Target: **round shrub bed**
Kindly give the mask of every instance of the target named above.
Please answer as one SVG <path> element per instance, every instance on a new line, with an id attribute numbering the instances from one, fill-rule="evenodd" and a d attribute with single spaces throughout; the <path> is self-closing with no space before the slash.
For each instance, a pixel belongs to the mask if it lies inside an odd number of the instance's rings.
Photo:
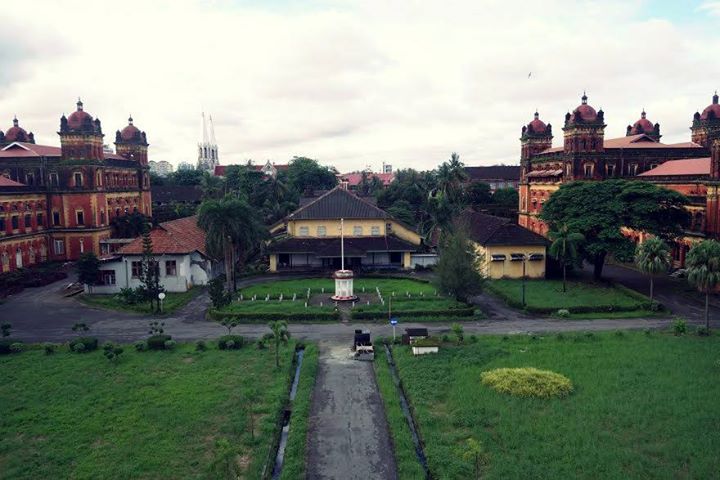
<path id="1" fill-rule="evenodd" d="M 555 372 L 528 367 L 524 368 L 501 368 L 481 373 L 481 380 L 483 384 L 492 388 L 499 392 L 522 397 L 533 397 L 542 398 L 563 397 L 569 395 L 573 390 L 572 382 L 566 377 Z"/>

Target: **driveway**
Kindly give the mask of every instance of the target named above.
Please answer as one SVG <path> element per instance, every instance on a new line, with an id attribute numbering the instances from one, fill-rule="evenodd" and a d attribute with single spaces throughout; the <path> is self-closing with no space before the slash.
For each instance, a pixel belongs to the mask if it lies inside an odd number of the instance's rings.
<path id="1" fill-rule="evenodd" d="M 397 479 L 396 466 L 383 406 L 377 387 L 371 362 L 354 361 L 350 356 L 349 342 L 343 344 L 320 342 L 319 364 L 309 420 L 307 474 L 307 479 L 341 479 L 356 480 L 379 479 Z"/>

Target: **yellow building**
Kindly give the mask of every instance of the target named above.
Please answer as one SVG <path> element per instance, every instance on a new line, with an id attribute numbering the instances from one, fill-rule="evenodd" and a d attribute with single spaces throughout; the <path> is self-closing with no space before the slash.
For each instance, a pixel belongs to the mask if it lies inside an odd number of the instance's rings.
<path id="1" fill-rule="evenodd" d="M 463 214 L 462 220 L 467 227 L 470 238 L 473 242 L 478 253 L 484 256 L 482 267 L 483 273 L 490 279 L 511 278 L 544 278 L 546 271 L 547 239 L 507 219 L 475 212 L 468 211 Z"/>
<path id="2" fill-rule="evenodd" d="M 422 240 L 415 230 L 395 219 L 383 210 L 339 186 L 295 211 L 269 229 L 274 238 L 269 246 L 270 258 L 270 271 L 325 269 L 339 269 L 341 265 L 340 226 L 343 218 L 345 266 L 350 269 L 378 269 L 411 268 L 411 254 L 419 250 Z"/>

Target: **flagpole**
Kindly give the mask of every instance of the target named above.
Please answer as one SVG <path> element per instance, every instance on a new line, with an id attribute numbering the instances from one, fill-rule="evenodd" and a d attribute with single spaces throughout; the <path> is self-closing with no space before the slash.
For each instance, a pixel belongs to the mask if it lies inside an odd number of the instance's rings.
<path id="1" fill-rule="evenodd" d="M 342 217 L 340 221 L 341 239 L 341 270 L 345 270 L 344 265 L 344 220 Z"/>

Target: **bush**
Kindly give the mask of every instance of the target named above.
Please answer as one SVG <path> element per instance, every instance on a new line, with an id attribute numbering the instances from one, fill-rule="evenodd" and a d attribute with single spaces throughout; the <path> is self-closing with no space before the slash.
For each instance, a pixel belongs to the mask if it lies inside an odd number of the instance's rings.
<path id="1" fill-rule="evenodd" d="M 450 339 L 449 335 L 445 334 L 442 337 L 442 341 L 446 343 L 450 341 Z"/>
<path id="2" fill-rule="evenodd" d="M 565 336 L 562 332 L 556 334 L 556 339 L 560 341 L 564 341 L 565 340 Z"/>
<path id="3" fill-rule="evenodd" d="M 24 347 L 25 346 L 21 343 L 19 342 L 15 342 L 10 345 L 10 351 L 13 353 L 19 353 L 23 351 Z"/>
<path id="4" fill-rule="evenodd" d="M 195 344 L 195 350 L 199 352 L 205 351 L 207 350 L 207 346 L 204 340 L 197 340 Z"/>
<path id="5" fill-rule="evenodd" d="M 223 335 L 218 340 L 218 348 L 221 350 L 236 350 L 242 348 L 244 341 L 244 337 L 237 335 Z M 265 341 L 265 339 L 262 340 Z"/>
<path id="6" fill-rule="evenodd" d="M 139 352 L 146 351 L 147 349 L 147 343 L 144 341 L 136 341 L 134 344 L 135 349 Z"/>
<path id="7" fill-rule="evenodd" d="M 0 354 L 8 354 L 12 353 L 10 347 L 13 343 L 17 343 L 13 340 L 5 339 L 7 340 L 0 340 Z"/>
<path id="8" fill-rule="evenodd" d="M 528 367 L 530 368 L 501 368 L 481 373 L 481 382 L 499 392 L 522 397 L 534 397 L 541 398 L 564 397 L 573 392 L 572 382 L 566 377 L 555 372 Z"/>
<path id="9" fill-rule="evenodd" d="M 477 343 L 478 341 L 478 336 L 473 334 L 469 336 L 469 339 L 471 343 Z"/>
<path id="10" fill-rule="evenodd" d="M 48 342 L 44 342 L 42 346 L 46 355 L 50 355 L 55 353 L 57 348 L 57 345 L 53 343 Z"/>
<path id="11" fill-rule="evenodd" d="M 98 348 L 98 339 L 94 337 L 78 337 L 69 343 L 70 350 L 79 353 L 93 351 Z M 79 346 L 82 345 L 82 347 Z"/>
<path id="12" fill-rule="evenodd" d="M 256 343 L 258 350 L 262 350 L 266 348 L 266 342 L 262 339 L 258 339 Z"/>
<path id="13" fill-rule="evenodd" d="M 561 318 L 569 318 L 570 316 L 570 311 L 567 309 L 559 309 L 558 311 L 557 309 L 556 315 Z"/>
<path id="14" fill-rule="evenodd" d="M 221 322 L 226 319 L 235 319 L 241 322 L 264 323 L 275 320 L 282 320 L 299 322 L 306 321 L 312 322 L 315 321 L 335 321 L 339 320 L 340 316 L 339 312 L 335 311 L 308 313 L 260 313 L 238 312 L 224 312 L 212 309 L 206 314 L 210 320 Z M 377 313 L 383 318 L 387 318 L 387 312 L 373 312 L 373 314 Z M 354 313 L 352 318 L 357 318 Z"/>
<path id="15" fill-rule="evenodd" d="M 412 346 L 421 347 L 437 347 L 441 346 L 441 342 L 436 338 L 430 337 L 426 337 L 428 338 L 422 338 L 415 341 Z"/>
<path id="16" fill-rule="evenodd" d="M 392 312 L 393 316 L 398 318 L 417 317 L 469 317 L 475 314 L 475 307 L 462 306 L 457 308 L 439 309 L 415 310 L 400 310 Z M 364 311 L 357 309 L 352 312 L 352 318 L 355 320 L 383 320 L 387 319 L 387 311 Z"/>
<path id="17" fill-rule="evenodd" d="M 616 330 L 614 333 L 615 336 L 618 337 L 624 337 L 624 332 L 621 330 Z"/>
<path id="18" fill-rule="evenodd" d="M 171 350 L 176 346 L 176 342 L 173 340 L 166 340 L 164 344 L 164 348 L 167 350 Z"/>
<path id="19" fill-rule="evenodd" d="M 146 296 L 144 291 L 141 286 L 135 289 L 129 288 L 122 288 L 116 296 L 118 300 L 127 305 L 133 305 L 144 302 L 146 300 Z"/>
<path id="20" fill-rule="evenodd" d="M 162 350 L 166 349 L 165 344 L 168 340 L 171 340 L 171 336 L 163 334 L 157 334 L 149 337 L 146 342 L 149 350 Z"/>
<path id="21" fill-rule="evenodd" d="M 116 361 L 124 351 L 123 348 L 115 346 L 112 342 L 105 342 L 103 345 L 103 355 L 110 361 Z"/>
<path id="22" fill-rule="evenodd" d="M 462 343 L 464 340 L 464 330 L 463 326 L 458 323 L 454 323 L 451 325 L 451 329 L 456 338 L 458 343 Z"/>
<path id="23" fill-rule="evenodd" d="M 699 336 L 708 336 L 710 335 L 710 331 L 704 326 L 698 326 L 696 330 L 696 334 Z"/>
<path id="24" fill-rule="evenodd" d="M 673 324 L 673 331 L 674 335 L 679 336 L 685 334 L 687 331 L 687 325 L 685 320 L 681 319 L 676 319 L 674 323 Z"/>

